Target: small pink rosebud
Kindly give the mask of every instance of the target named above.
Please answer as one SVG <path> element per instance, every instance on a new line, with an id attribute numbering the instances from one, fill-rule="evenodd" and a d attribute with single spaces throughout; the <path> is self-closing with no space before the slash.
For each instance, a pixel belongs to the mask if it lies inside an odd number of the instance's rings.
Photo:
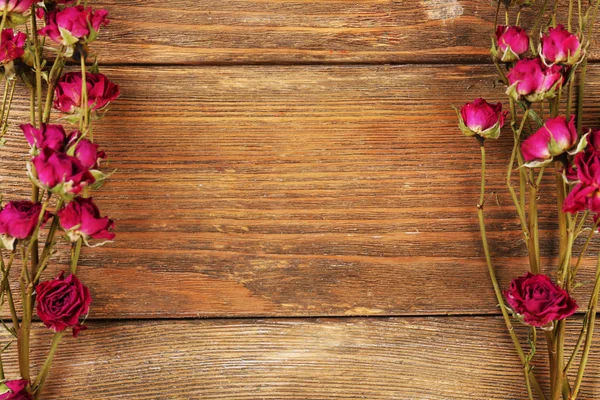
<path id="1" fill-rule="evenodd" d="M 33 398 L 27 390 L 29 383 L 26 379 L 17 379 L 15 380 L 7 380 L 0 384 L 0 400 L 30 400 Z"/>
<path id="2" fill-rule="evenodd" d="M 518 61 L 513 68 L 508 71 L 507 76 L 509 87 L 506 93 L 517 101 L 525 100 L 532 103 L 542 101 L 554 97 L 557 89 L 563 83 L 562 68 L 557 65 L 550 67 L 546 66 L 539 57 L 532 59 L 523 59 Z"/>
<path id="3" fill-rule="evenodd" d="M 504 124 L 505 115 L 502 111 L 502 103 L 492 104 L 481 98 L 477 98 L 473 102 L 465 104 L 458 113 L 459 121 L 459 126 L 462 132 L 467 136 L 473 136 L 477 135 L 483 138 L 495 139 L 499 137 L 500 131 Z"/>
<path id="4" fill-rule="evenodd" d="M 581 59 L 582 51 L 580 42 L 578 37 L 565 29 L 563 25 L 557 25 L 556 28 L 549 28 L 548 32 L 541 36 L 539 48 L 540 55 L 546 65 L 562 64 L 571 65 L 577 64 Z"/>
<path id="5" fill-rule="evenodd" d="M 90 169 L 95 169 L 99 168 L 100 161 L 106 158 L 106 153 L 99 150 L 99 145 L 92 142 L 86 139 L 82 139 L 76 146 L 75 151 L 75 155 L 80 161 L 85 168 Z"/>
<path id="6" fill-rule="evenodd" d="M 80 73 L 76 72 L 71 72 L 63 75 L 58 82 L 55 91 L 56 98 L 54 103 L 54 107 L 61 112 L 69 114 L 75 113 L 81 106 L 81 100 L 82 78 Z M 120 92 L 119 86 L 112 83 L 105 75 L 98 73 L 87 73 L 86 78 L 88 101 L 88 107 L 92 110 L 97 110 L 101 109 L 120 96 Z"/>
<path id="7" fill-rule="evenodd" d="M 34 154 L 39 154 L 39 151 L 47 148 L 59 152 L 64 149 L 66 142 L 66 134 L 62 125 L 42 124 L 40 129 L 35 128 L 32 124 L 24 124 L 20 126 L 29 144 L 32 148 Z"/>
<path id="8" fill-rule="evenodd" d="M 95 178 L 88 169 L 84 168 L 81 162 L 78 158 L 68 155 L 64 153 L 56 152 L 50 149 L 44 149 L 40 154 L 32 159 L 32 163 L 35 168 L 35 174 L 30 173 L 32 180 L 41 187 L 63 195 L 70 194 L 76 194 L 80 192 L 84 186 L 95 183 Z"/>
<path id="9" fill-rule="evenodd" d="M 91 8 L 80 5 L 54 11 L 46 15 L 46 26 L 39 30 L 39 34 L 43 35 L 64 46 L 71 47 L 78 42 L 88 43 L 94 40 L 101 26 L 108 24 L 108 12 L 103 9 L 95 11 Z"/>
<path id="10" fill-rule="evenodd" d="M 81 237 L 87 245 L 89 238 L 111 241 L 116 237 L 112 230 L 114 225 L 113 221 L 106 217 L 101 217 L 100 211 L 91 198 L 87 198 L 77 197 L 57 214 L 60 220 L 60 224 L 67 233 L 72 242 L 77 242 Z"/>
<path id="11" fill-rule="evenodd" d="M 512 26 L 498 25 L 496 32 L 496 43 L 492 50 L 492 54 L 504 62 L 513 62 L 518 60 L 524 54 L 529 50 L 529 37 L 524 29 L 518 26 Z"/>
<path id="12" fill-rule="evenodd" d="M 29 238 L 33 233 L 37 225 L 42 209 L 41 203 L 36 203 L 27 200 L 23 201 L 13 201 L 8 203 L 0 212 L 0 237 L 6 248 L 12 249 L 14 245 L 15 240 L 20 240 Z M 47 220 L 50 214 L 46 213 L 43 220 Z"/>
<path id="13" fill-rule="evenodd" d="M 0 64 L 4 65 L 9 63 L 23 56 L 24 52 L 24 46 L 27 38 L 26 34 L 19 32 L 15 32 L 11 29 L 4 29 L 1 34 L 0 47 Z"/>
<path id="14" fill-rule="evenodd" d="M 528 162 L 550 162 L 552 158 L 560 155 L 576 147 L 578 142 L 578 138 L 573 115 L 568 123 L 565 117 L 560 116 L 552 119 L 548 119 L 542 127 L 523 142 L 521 148 L 524 160 Z"/>

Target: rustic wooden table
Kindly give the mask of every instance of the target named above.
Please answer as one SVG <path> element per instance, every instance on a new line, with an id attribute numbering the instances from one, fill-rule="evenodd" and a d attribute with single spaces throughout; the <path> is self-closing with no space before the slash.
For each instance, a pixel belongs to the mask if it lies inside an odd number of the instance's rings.
<path id="1" fill-rule="evenodd" d="M 94 47 L 101 56 L 102 70 L 122 86 L 122 96 L 95 130 L 95 137 L 106 149 L 117 172 L 96 200 L 117 220 L 118 240 L 112 245 L 84 251 L 80 276 L 91 288 L 94 299 L 88 331 L 63 343 L 50 376 L 47 399 L 525 399 L 523 375 L 498 311 L 483 258 L 476 219 L 479 178 L 477 144 L 460 136 L 451 104 L 460 105 L 480 93 L 491 100 L 504 100 L 502 88 L 495 88 L 488 53 L 494 11 L 490 0 L 108 0 L 92 2 L 109 10 L 112 22 Z M 525 246 L 502 182 L 511 144 L 506 131 L 504 138 L 490 145 L 489 187 L 499 193 L 488 209 L 490 235 L 502 285 L 526 270 Z M 2 155 L 2 184 L 8 198 L 24 195 L 25 144 L 14 126 Z M 542 250 L 549 266 L 555 249 L 553 198 L 542 197 Z M 586 117 L 590 124 L 599 125 L 600 69 L 595 62 L 591 67 Z M 583 399 L 600 398 L 598 346 L 594 347 Z M 48 347 L 49 333 L 38 325 L 34 333 L 34 368 L 39 368 Z M 594 259 L 585 261 L 584 282 L 592 281 Z M 69 261 L 63 251 L 53 267 L 55 272 Z M 26 116 L 26 99 L 19 99 L 16 109 Z M 588 299 L 577 293 L 581 305 Z"/>

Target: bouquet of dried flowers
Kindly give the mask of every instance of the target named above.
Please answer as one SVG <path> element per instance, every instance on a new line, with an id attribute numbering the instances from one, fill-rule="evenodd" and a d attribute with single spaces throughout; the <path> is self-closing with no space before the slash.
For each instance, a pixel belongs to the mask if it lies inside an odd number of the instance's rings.
<path id="1" fill-rule="evenodd" d="M 0 147 L 5 145 L 16 86 L 28 92 L 30 103 L 30 118 L 19 126 L 30 149 L 30 159 L 23 168 L 32 183 L 31 198 L 5 201 L 0 197 L 0 305 L 6 306 L 12 322 L 1 324 L 15 338 L 0 350 L 0 400 L 17 399 L 40 399 L 54 356 L 64 335 L 70 330 L 75 337 L 85 328 L 83 322 L 89 313 L 91 298 L 89 290 L 76 276 L 82 246 L 98 246 L 114 239 L 113 222 L 102 215 L 90 194 L 102 186 L 110 174 L 102 171 L 101 164 L 107 156 L 94 141 L 92 123 L 100 117 L 110 102 L 120 95 L 119 87 L 99 72 L 98 63 L 85 63 L 91 57 L 89 46 L 108 22 L 106 10 L 94 10 L 81 0 L 0 0 L 0 72 L 5 82 L 0 114 Z M 47 328 L 54 332 L 46 361 L 35 375 L 30 369 L 30 333 L 34 311 Z M 56 251 L 58 240 L 65 240 L 71 246 L 71 261 L 68 270 L 49 280 L 44 274 Z M 18 348 L 19 376 L 5 377 L 1 354 L 15 341 Z M 51 122 L 53 108 L 57 113 Z M 65 69 L 75 69 L 65 73 Z"/>

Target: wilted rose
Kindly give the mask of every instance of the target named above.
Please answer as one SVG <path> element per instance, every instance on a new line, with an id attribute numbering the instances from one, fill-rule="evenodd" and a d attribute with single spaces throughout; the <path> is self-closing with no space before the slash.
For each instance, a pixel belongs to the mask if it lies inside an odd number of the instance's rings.
<path id="1" fill-rule="evenodd" d="M 8 380 L 0 384 L 0 400 L 31 400 L 32 397 L 27 390 L 27 387 L 29 383 L 26 379 L 18 379 L 16 380 Z"/>
<path id="2" fill-rule="evenodd" d="M 540 40 L 539 51 L 541 57 L 546 65 L 562 64 L 573 65 L 577 63 L 581 60 L 582 51 L 580 41 L 577 35 L 571 33 L 560 24 L 553 28 L 549 28 L 548 32 L 542 36 Z"/>
<path id="3" fill-rule="evenodd" d="M 56 10 L 46 15 L 46 26 L 39 30 L 39 33 L 50 38 L 54 41 L 65 46 L 72 46 L 79 41 L 88 42 L 95 40 L 97 33 L 101 27 L 108 24 L 108 12 L 103 9 L 95 11 L 91 8 L 80 5 L 78 6 L 68 7 L 61 10 Z"/>
<path id="4" fill-rule="evenodd" d="M 473 136 L 477 135 L 483 138 L 495 139 L 499 137 L 500 131 L 504 124 L 505 115 L 502 111 L 502 103 L 492 104 L 481 98 L 477 98 L 472 102 L 464 105 L 458 114 L 459 122 L 459 126 L 462 132 L 467 136 Z"/>
<path id="5" fill-rule="evenodd" d="M 29 144 L 32 148 L 34 154 L 38 154 L 39 150 L 50 149 L 59 152 L 63 150 L 65 146 L 67 136 L 62 125 L 42 124 L 40 128 L 36 128 L 31 124 L 24 124 L 20 126 Z"/>
<path id="6" fill-rule="evenodd" d="M 568 123 L 565 117 L 560 116 L 547 120 L 541 128 L 523 142 L 521 146 L 523 157 L 527 162 L 536 162 L 528 166 L 534 166 L 551 161 L 555 157 L 575 148 L 578 143 L 578 137 L 573 115 Z"/>
<path id="7" fill-rule="evenodd" d="M 74 337 L 86 326 L 80 325 L 80 318 L 84 317 L 88 314 L 91 301 L 91 296 L 88 288 L 80 282 L 76 276 L 71 274 L 64 278 L 64 272 L 53 280 L 42 282 L 36 287 L 37 301 L 37 314 L 47 328 L 54 330 L 56 332 L 61 332 L 68 328 L 72 328 Z"/>
<path id="8" fill-rule="evenodd" d="M 84 240 L 86 244 L 90 238 L 110 241 L 114 239 L 116 235 L 112 231 L 114 225 L 113 221 L 106 217 L 101 217 L 100 211 L 91 198 L 87 198 L 77 197 L 57 214 L 61 225 L 68 235 L 72 242 L 77 242 L 80 238 Z"/>
<path id="9" fill-rule="evenodd" d="M 70 114 L 76 112 L 81 106 L 82 77 L 80 73 L 76 72 L 71 72 L 63 75 L 58 82 L 55 91 L 55 98 L 54 107 L 61 112 Z M 86 73 L 86 82 L 88 101 L 88 106 L 90 110 L 98 110 L 104 107 L 109 103 L 119 97 L 120 93 L 119 86 L 114 84 L 104 75 L 100 73 Z"/>
<path id="10" fill-rule="evenodd" d="M 576 303 L 565 290 L 552 282 L 548 276 L 544 275 L 535 275 L 528 273 L 524 276 L 513 280 L 510 285 L 510 289 L 504 292 L 508 304 L 518 315 L 523 317 L 525 323 L 532 326 L 541 327 L 547 326 L 554 321 L 558 321 L 568 317 L 575 313 L 578 308 Z"/>
<path id="11" fill-rule="evenodd" d="M 20 14 L 24 13 L 29 10 L 35 1 L 36 0 L 0 0 L 0 10 L 6 9 L 7 13 L 16 13 Z"/>
<path id="12" fill-rule="evenodd" d="M 492 49 L 492 54 L 504 62 L 513 62 L 518 60 L 524 54 L 529 50 L 529 37 L 524 29 L 518 26 L 512 26 L 498 25 L 496 32 L 496 41 L 495 45 Z"/>
<path id="13" fill-rule="evenodd" d="M 101 160 L 106 159 L 106 153 L 99 150 L 99 145 L 92 142 L 86 139 L 81 139 L 77 144 L 75 148 L 75 155 L 81 162 L 84 167 L 88 169 L 94 169 L 98 168 Z"/>
<path id="14" fill-rule="evenodd" d="M 33 234 L 39 220 L 40 214 L 42 210 L 42 204 L 25 200 L 23 201 L 10 201 L 0 212 L 0 237 L 6 248 L 12 249 L 16 240 L 28 239 Z M 49 216 L 48 212 L 45 214 L 43 223 Z"/>
<path id="15" fill-rule="evenodd" d="M 577 183 L 568 194 L 563 204 L 563 212 L 576 213 L 580 211 L 588 210 L 596 214 L 600 213 L 600 153 L 594 150 L 593 145 L 589 145 L 585 152 L 577 154 L 573 161 L 573 168 L 576 172 L 576 179 Z"/>
<path id="16" fill-rule="evenodd" d="M 506 93 L 517 101 L 539 102 L 545 99 L 554 97 L 557 89 L 563 82 L 562 69 L 558 64 L 551 67 L 546 66 L 539 57 L 532 59 L 523 59 L 518 61 L 513 68 L 508 71 L 507 76 L 509 87 Z"/>
<path id="17" fill-rule="evenodd" d="M 4 29 L 1 34 L 0 47 L 0 64 L 6 64 L 11 62 L 23 56 L 24 52 L 24 46 L 27 38 L 26 34 L 19 32 L 15 32 L 11 29 Z"/>
<path id="18" fill-rule="evenodd" d="M 84 186 L 94 183 L 95 179 L 89 170 L 85 168 L 77 157 L 70 156 L 64 153 L 54 151 L 50 149 L 45 149 L 37 156 L 32 159 L 32 163 L 35 168 L 36 175 L 30 174 L 33 181 L 41 187 L 63 195 L 69 193 L 76 194 L 80 192 Z"/>

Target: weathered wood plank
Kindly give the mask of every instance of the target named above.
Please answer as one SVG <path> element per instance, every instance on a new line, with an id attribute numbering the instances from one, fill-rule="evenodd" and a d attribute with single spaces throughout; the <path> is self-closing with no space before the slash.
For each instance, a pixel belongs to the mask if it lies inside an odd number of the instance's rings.
<path id="1" fill-rule="evenodd" d="M 493 30 L 495 6 L 491 0 L 429 0 L 413 1 L 367 0 L 352 2 L 333 0 L 228 0 L 177 0 L 166 2 L 158 0 L 103 0 L 94 2 L 97 7 L 106 7 L 110 12 L 112 25 L 101 33 L 101 41 L 93 46 L 101 55 L 101 62 L 124 64 L 150 63 L 173 64 L 320 63 L 424 63 L 489 61 L 490 36 Z M 535 14 L 530 10 L 525 10 L 522 19 L 524 26 L 531 26 Z M 597 53 L 594 49 L 593 58 L 597 59 Z"/>
<path id="2" fill-rule="evenodd" d="M 61 345 L 49 378 L 49 385 L 44 399 L 84 398 L 91 399 L 357 399 L 526 399 L 523 377 L 511 342 L 500 318 L 455 318 L 355 319 L 230 320 L 93 323 L 78 339 L 68 338 Z M 600 397 L 600 385 L 595 372 L 600 365 L 598 346 L 593 347 L 581 398 L 590 399 Z M 36 372 L 43 361 L 51 334 L 38 326 L 33 335 L 33 367 Z M 541 378 L 548 373 L 542 360 L 536 360 L 536 369 Z M 572 343 L 580 322 L 570 324 L 568 343 Z M 10 377 L 15 368 L 11 354 L 2 357 L 8 361 L 7 373 Z M 545 355 L 545 347 L 540 339 L 537 353 Z M 523 339 L 523 328 L 517 329 Z"/>
<path id="3" fill-rule="evenodd" d="M 475 212 L 479 181 L 477 142 L 460 136 L 451 103 L 459 104 L 479 94 L 492 99 L 503 99 L 501 88 L 494 89 L 489 67 L 453 66 L 264 66 L 254 67 L 148 68 L 115 68 L 104 71 L 123 86 L 123 96 L 96 128 L 96 139 L 105 146 L 116 174 L 97 197 L 102 209 L 116 219 L 118 240 L 113 244 L 83 252 L 81 274 L 95 295 L 94 317 L 252 316 L 497 313 L 482 254 Z M 525 248 L 504 184 L 504 168 L 511 150 L 510 135 L 506 130 L 501 140 L 489 144 L 489 186 L 499 194 L 488 199 L 489 233 L 502 285 L 526 270 Z M 7 147 L 0 152 L 2 187 L 8 200 L 25 194 L 25 144 L 19 133 L 12 129 Z M 556 249 L 552 176 L 548 173 L 541 202 L 542 254 L 550 258 Z M 600 68 L 592 67 L 585 118 L 591 123 L 599 119 Z M 584 264 L 582 280 L 589 284 L 596 263 L 591 259 Z M 51 272 L 68 263 L 65 252 L 60 252 Z M 26 106 L 20 99 L 16 107 L 24 117 Z M 591 254 L 600 250 L 596 243 Z"/>

